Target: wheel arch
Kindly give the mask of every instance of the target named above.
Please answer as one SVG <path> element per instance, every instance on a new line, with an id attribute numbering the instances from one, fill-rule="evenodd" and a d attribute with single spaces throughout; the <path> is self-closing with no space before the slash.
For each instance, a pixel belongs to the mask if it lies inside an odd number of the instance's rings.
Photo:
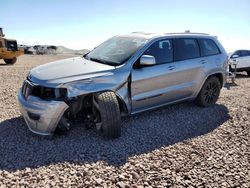
<path id="1" fill-rule="evenodd" d="M 219 79 L 221 86 L 222 89 L 223 85 L 223 81 L 224 83 L 223 77 L 223 73 L 219 72 L 215 72 L 217 73 L 213 73 L 207 76 L 206 79 L 204 79 L 202 83 L 199 87 L 199 88 L 194 96 L 194 98 L 196 98 L 200 92 L 203 86 L 206 81 L 207 80 L 212 77 L 215 77 Z"/>
<path id="2" fill-rule="evenodd" d="M 215 73 L 210 75 L 206 78 L 206 80 L 205 81 L 212 77 L 215 77 L 219 79 L 221 86 L 222 89 L 223 85 L 223 81 L 224 83 L 223 78 L 223 74 L 221 73 Z M 204 81 L 204 83 L 205 83 L 205 82 Z"/>
<path id="3" fill-rule="evenodd" d="M 98 93 L 109 92 L 113 92 L 116 96 L 119 106 L 121 114 L 122 115 L 128 115 L 129 113 L 129 109 L 128 104 L 124 101 L 127 100 L 123 98 L 125 97 L 122 97 L 119 93 L 112 90 L 102 90 L 104 91 L 100 91 L 87 94 L 90 95 L 94 95 Z"/>
<path id="4" fill-rule="evenodd" d="M 126 103 L 122 98 L 123 97 L 119 96 L 116 92 L 115 94 L 116 95 L 119 105 L 120 111 L 122 115 L 126 115 L 130 112 L 129 111 L 128 107 Z"/>

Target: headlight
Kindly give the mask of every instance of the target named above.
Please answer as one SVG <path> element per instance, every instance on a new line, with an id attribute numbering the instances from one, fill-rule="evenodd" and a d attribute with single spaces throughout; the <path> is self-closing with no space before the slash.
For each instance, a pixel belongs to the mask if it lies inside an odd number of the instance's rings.
<path id="1" fill-rule="evenodd" d="M 55 90 L 55 94 L 57 99 L 63 99 L 67 97 L 67 89 L 65 88 L 56 88 Z"/>
<path id="2" fill-rule="evenodd" d="M 43 87 L 41 93 L 41 98 L 46 99 L 51 99 L 55 98 L 55 90 L 53 88 L 49 88 Z"/>
<path id="3" fill-rule="evenodd" d="M 32 91 L 32 95 L 33 95 L 42 99 L 47 100 L 61 100 L 66 98 L 67 96 L 67 89 L 65 88 L 53 88 L 38 86 L 34 86 Z"/>

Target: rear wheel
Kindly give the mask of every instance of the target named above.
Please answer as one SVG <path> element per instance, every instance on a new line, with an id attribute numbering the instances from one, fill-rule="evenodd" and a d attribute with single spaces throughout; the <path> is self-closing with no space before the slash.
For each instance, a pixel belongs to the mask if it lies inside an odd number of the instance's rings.
<path id="1" fill-rule="evenodd" d="M 97 130 L 105 137 L 110 138 L 116 138 L 120 137 L 121 133 L 121 117 L 120 113 L 119 104 L 116 95 L 112 92 L 104 92 L 102 93 L 97 94 L 93 97 L 93 101 L 95 112 L 96 115 L 97 113 L 96 126 Z"/>
<path id="2" fill-rule="evenodd" d="M 200 92 L 197 97 L 195 102 L 199 105 L 205 107 L 215 104 L 218 99 L 220 92 L 221 89 L 221 85 L 219 79 L 216 77 L 211 77 L 207 79 L 202 88 Z"/>
<path id="3" fill-rule="evenodd" d="M 15 56 L 14 58 L 10 59 L 4 59 L 5 63 L 8 64 L 12 64 L 16 63 L 17 59 Z"/>

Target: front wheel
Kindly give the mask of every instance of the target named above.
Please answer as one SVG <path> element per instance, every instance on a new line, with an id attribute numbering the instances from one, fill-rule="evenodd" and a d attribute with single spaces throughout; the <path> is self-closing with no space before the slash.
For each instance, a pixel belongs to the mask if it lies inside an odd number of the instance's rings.
<path id="1" fill-rule="evenodd" d="M 221 88 L 221 85 L 219 79 L 216 77 L 211 77 L 207 79 L 199 93 L 195 101 L 196 103 L 197 104 L 204 107 L 207 107 L 211 105 L 215 104 L 219 97 L 220 92 Z"/>
<path id="2" fill-rule="evenodd" d="M 94 106 L 96 111 L 98 114 L 98 120 L 96 123 L 96 127 L 99 132 L 105 137 L 110 138 L 116 138 L 120 137 L 121 133 L 121 118 L 119 104 L 116 95 L 112 92 L 108 91 L 108 92 L 99 93 L 94 96 L 93 101 Z"/>
<path id="3" fill-rule="evenodd" d="M 14 58 L 10 59 L 4 59 L 5 63 L 8 64 L 12 64 L 16 63 L 17 59 L 15 56 Z"/>

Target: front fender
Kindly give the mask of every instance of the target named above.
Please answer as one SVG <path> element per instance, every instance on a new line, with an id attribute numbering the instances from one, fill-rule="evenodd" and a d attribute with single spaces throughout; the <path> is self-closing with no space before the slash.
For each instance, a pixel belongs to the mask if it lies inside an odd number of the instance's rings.
<path id="1" fill-rule="evenodd" d="M 120 101 L 121 101 L 126 105 L 126 109 L 129 114 L 131 110 L 131 107 L 129 91 L 128 76 L 124 74 L 125 75 L 119 75 L 119 77 L 115 77 L 114 75 L 110 76 L 105 76 L 94 78 L 78 81 L 65 84 L 61 87 L 66 88 L 67 88 L 67 96 L 68 98 L 72 98 L 84 95 L 107 91 L 113 91 L 116 95 Z"/>

